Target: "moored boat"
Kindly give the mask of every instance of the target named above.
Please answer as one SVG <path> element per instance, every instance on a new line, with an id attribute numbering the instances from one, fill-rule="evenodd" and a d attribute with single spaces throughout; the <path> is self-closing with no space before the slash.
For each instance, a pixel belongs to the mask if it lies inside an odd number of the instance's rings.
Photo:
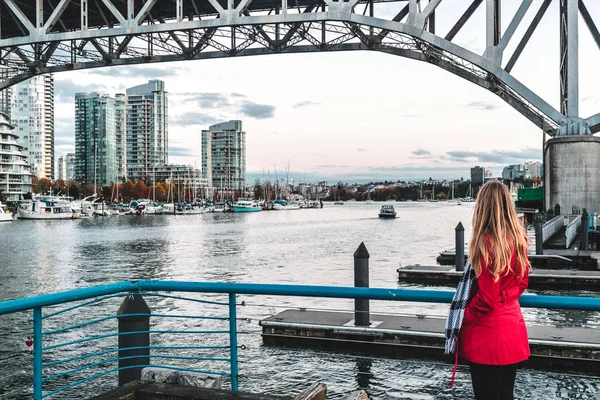
<path id="1" fill-rule="evenodd" d="M 262 211 L 262 207 L 259 206 L 257 202 L 248 200 L 238 200 L 233 206 L 234 212 L 236 213 L 249 212 L 257 212 Z"/>
<path id="2" fill-rule="evenodd" d="M 17 217 L 20 219 L 43 220 L 52 220 L 73 219 L 75 215 L 71 207 L 71 203 L 68 198 L 64 198 L 52 196 L 35 196 L 32 200 L 20 204 L 17 210 Z"/>
<path id="3" fill-rule="evenodd" d="M 387 218 L 392 219 L 396 218 L 396 212 L 393 205 L 389 204 L 383 204 L 381 208 L 379 214 L 379 218 Z"/>
<path id="4" fill-rule="evenodd" d="M 8 222 L 13 221 L 13 217 L 10 211 L 6 210 L 4 205 L 1 202 L 0 205 L 0 222 Z"/>

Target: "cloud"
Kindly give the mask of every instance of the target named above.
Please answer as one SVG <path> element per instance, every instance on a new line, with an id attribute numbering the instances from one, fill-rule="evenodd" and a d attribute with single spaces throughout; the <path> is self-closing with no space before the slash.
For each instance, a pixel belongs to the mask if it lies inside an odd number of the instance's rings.
<path id="1" fill-rule="evenodd" d="M 267 105 L 255 103 L 250 101 L 245 101 L 242 105 L 240 111 L 242 114 L 252 118 L 259 119 L 265 119 L 274 118 L 275 106 L 271 105 Z"/>
<path id="2" fill-rule="evenodd" d="M 472 108 L 476 109 L 480 111 L 491 111 L 499 109 L 500 107 L 494 104 L 481 101 L 476 101 L 467 104 L 463 107 L 468 108 Z"/>
<path id="3" fill-rule="evenodd" d="M 55 96 L 58 102 L 62 102 L 73 103 L 75 94 L 83 92 L 105 91 L 108 89 L 105 85 L 94 83 L 84 84 L 80 84 L 76 83 L 69 79 L 70 80 L 55 80 Z"/>
<path id="4" fill-rule="evenodd" d="M 161 68 L 146 66 L 119 66 L 115 67 L 96 68 L 90 71 L 90 73 L 97 75 L 122 78 L 134 78 L 155 79 L 174 76 L 178 74 L 181 69 L 177 68 Z"/>
<path id="5" fill-rule="evenodd" d="M 363 148 L 358 148 L 357 151 L 360 152 L 366 152 L 367 150 Z"/>
<path id="6" fill-rule="evenodd" d="M 180 126 L 207 125 L 213 124 L 218 121 L 215 117 L 209 114 L 201 112 L 191 111 L 192 112 L 187 112 L 180 115 L 169 118 L 169 124 L 172 126 Z"/>
<path id="7" fill-rule="evenodd" d="M 456 162 L 475 162 L 499 164 L 504 164 L 512 162 L 520 162 L 534 160 L 541 160 L 542 156 L 541 149 L 528 147 L 523 149 L 515 151 L 507 150 L 493 150 L 489 152 L 461 151 L 450 151 L 446 153 L 447 155 L 445 159 Z"/>
<path id="8" fill-rule="evenodd" d="M 416 156 L 430 156 L 432 153 L 430 151 L 423 149 L 417 149 L 411 152 L 411 153 Z"/>
<path id="9" fill-rule="evenodd" d="M 169 156 L 174 156 L 193 157 L 198 155 L 191 149 L 187 147 L 170 145 L 169 148 Z"/>
<path id="10" fill-rule="evenodd" d="M 310 101 L 302 101 L 297 103 L 296 102 L 293 106 L 292 104 L 292 108 L 302 108 L 304 107 L 316 105 L 320 105 L 321 103 Z"/>
<path id="11" fill-rule="evenodd" d="M 178 97 L 182 97 L 185 102 L 192 102 L 197 103 L 199 107 L 206 108 L 223 108 L 231 105 L 231 101 L 230 97 L 237 97 L 232 94 L 214 93 L 192 92 L 185 92 L 181 93 L 173 93 L 174 96 Z"/>

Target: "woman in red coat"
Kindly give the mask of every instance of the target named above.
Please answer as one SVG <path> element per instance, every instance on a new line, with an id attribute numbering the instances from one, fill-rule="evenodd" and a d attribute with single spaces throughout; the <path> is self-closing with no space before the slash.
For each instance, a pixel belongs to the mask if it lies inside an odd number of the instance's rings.
<path id="1" fill-rule="evenodd" d="M 527 331 L 518 300 L 528 285 L 528 275 L 530 264 L 527 256 L 528 244 L 524 228 L 519 220 L 509 192 L 505 185 L 497 181 L 491 181 L 483 186 L 479 192 L 474 212 L 472 238 L 469 249 L 469 256 L 476 275 L 471 292 L 460 334 L 460 351 L 463 357 L 469 361 L 473 387 L 476 399 L 491 400 L 512 400 L 517 367 L 519 363 L 528 359 L 530 354 Z"/>

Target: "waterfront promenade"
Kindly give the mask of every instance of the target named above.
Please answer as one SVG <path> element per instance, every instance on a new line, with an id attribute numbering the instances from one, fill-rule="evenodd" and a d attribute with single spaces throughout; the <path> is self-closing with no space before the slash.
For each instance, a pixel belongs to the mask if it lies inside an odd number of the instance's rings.
<path id="1" fill-rule="evenodd" d="M 379 205 L 347 204 L 339 208 L 327 203 L 323 209 L 280 213 L 260 213 L 252 215 L 210 214 L 193 216 L 121 217 L 87 220 L 48 222 L 17 221 L 0 227 L 4 242 L 0 249 L 0 258 L 7 261 L 0 287 L 3 299 L 84 287 L 123 280 L 142 279 L 309 284 L 318 285 L 353 285 L 352 253 L 361 241 L 365 241 L 371 254 L 371 287 L 396 287 L 398 264 L 433 263 L 438 252 L 453 245 L 454 228 L 459 220 L 469 228 L 471 205 L 459 207 L 450 204 L 396 203 L 399 219 L 384 222 L 376 217 Z M 286 391 L 299 392 L 311 381 L 324 381 L 333 397 L 362 386 L 368 389 L 373 398 L 384 399 L 387 393 L 399 392 L 419 394 L 428 398 L 470 399 L 470 382 L 465 368 L 459 367 L 457 387 L 451 391 L 447 385 L 452 366 L 429 359 L 390 359 L 369 354 L 263 346 L 258 321 L 287 308 L 302 307 L 309 309 L 352 310 L 353 300 L 245 295 L 238 298 L 246 304 L 238 309 L 240 350 L 240 386 L 243 390 L 280 394 Z M 555 398 L 561 395 L 593 400 L 600 389 L 600 382 L 593 377 L 525 369 L 517 378 L 517 398 Z M 528 309 L 523 311 L 528 322 L 548 325 L 600 327 L 600 314 L 580 311 Z M 372 312 L 445 315 L 446 306 L 438 304 L 372 302 Z M 25 337 L 17 324 L 2 316 L 0 341 L 11 344 L 2 353 L 3 359 L 12 351 L 21 354 Z M 179 304 L 168 299 L 148 299 L 152 312 L 173 311 Z M 120 302 L 116 300 L 100 310 L 109 315 L 114 314 Z M 566 294 L 559 292 L 529 292 L 533 294 Z M 572 294 L 579 296 L 594 296 L 580 291 Z M 402 285 L 410 289 L 419 285 Z"/>

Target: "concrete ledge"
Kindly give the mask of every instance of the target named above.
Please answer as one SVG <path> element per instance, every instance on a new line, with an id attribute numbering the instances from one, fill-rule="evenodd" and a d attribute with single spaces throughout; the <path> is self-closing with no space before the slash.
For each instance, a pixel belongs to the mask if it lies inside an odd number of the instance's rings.
<path id="1" fill-rule="evenodd" d="M 239 392 L 235 392 L 215 389 L 208 389 L 161 383 L 133 381 L 121 387 L 90 398 L 87 400 L 228 400 L 232 399 L 239 400 L 290 400 L 294 398 L 290 397 L 286 397 Z"/>

